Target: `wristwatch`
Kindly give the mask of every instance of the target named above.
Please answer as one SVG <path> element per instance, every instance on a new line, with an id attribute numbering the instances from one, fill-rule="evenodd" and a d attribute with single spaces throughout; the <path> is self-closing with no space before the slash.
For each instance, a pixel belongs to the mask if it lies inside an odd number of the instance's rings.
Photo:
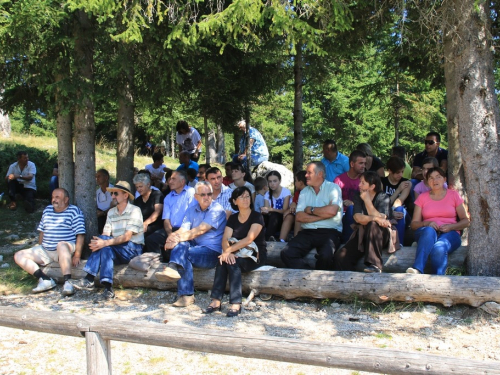
<path id="1" fill-rule="evenodd" d="M 314 211 L 315 207 L 311 207 L 311 211 L 310 209 L 311 215 L 314 215 Z"/>

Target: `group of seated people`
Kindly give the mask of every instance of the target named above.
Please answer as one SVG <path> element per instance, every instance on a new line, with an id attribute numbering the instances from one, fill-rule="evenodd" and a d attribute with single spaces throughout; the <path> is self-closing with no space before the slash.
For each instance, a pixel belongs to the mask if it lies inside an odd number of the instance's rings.
<path id="1" fill-rule="evenodd" d="M 99 272 L 103 299 L 113 299 L 113 265 L 126 264 L 144 252 L 158 253 L 167 267 L 154 275 L 160 281 L 177 281 L 178 298 L 172 306 L 185 307 L 194 303 L 193 268 L 216 268 L 210 303 L 204 313 L 219 311 L 227 279 L 230 287 L 228 316 L 237 316 L 241 311 L 242 293 L 241 274 L 265 265 L 267 256 L 266 241 L 279 240 L 286 243 L 280 255 L 287 268 L 344 271 L 354 271 L 359 259 L 364 259 L 365 272 L 383 272 L 382 251 L 393 252 L 400 248 L 408 228 L 412 228 L 417 244 L 416 260 L 407 273 L 422 273 L 429 259 L 433 273 L 440 275 L 446 272 L 448 254 L 457 249 L 461 242 L 460 231 L 470 224 L 461 196 L 446 185 L 446 173 L 435 154 L 446 151 L 439 148 L 439 135 L 429 133 L 424 154 L 417 156 L 411 176 L 415 181 L 403 177 L 407 166 L 397 149 L 387 162 L 388 173 L 385 177 L 384 164 L 372 154 L 369 144 L 361 144 L 348 157 L 340 153 L 335 142 L 330 140 L 324 142 L 324 160 L 307 163 L 306 170 L 295 173 L 295 194 L 281 184 L 281 174 L 274 170 L 253 181 L 247 169 L 239 162 L 227 162 L 225 178 L 219 168 L 208 165 L 198 166 L 193 188 L 186 172 L 192 160 L 184 160 L 176 171 L 165 170 L 162 159 L 156 160 L 134 176 L 135 196 L 128 181 L 119 181 L 114 185 L 109 184 L 109 173 L 101 169 L 96 172 L 98 216 L 103 217 L 98 236 L 94 236 L 89 246 L 92 252 L 83 270 L 88 274 L 80 280 L 71 280 L 71 266 L 77 266 L 80 261 L 85 231 L 83 214 L 77 207 L 70 205 L 67 191 L 61 188 L 55 189 L 52 195 L 52 204 L 45 209 L 39 226 L 40 236 L 38 246 L 15 253 L 15 262 L 40 280 L 33 292 L 40 292 L 54 288 L 56 283 L 38 267 L 59 260 L 64 277 L 63 295 L 73 295 L 76 289 L 94 290 L 94 279 Z M 317 251 L 315 267 L 311 266 L 304 257 L 313 249 Z M 435 152 L 426 146 L 435 146 Z"/>

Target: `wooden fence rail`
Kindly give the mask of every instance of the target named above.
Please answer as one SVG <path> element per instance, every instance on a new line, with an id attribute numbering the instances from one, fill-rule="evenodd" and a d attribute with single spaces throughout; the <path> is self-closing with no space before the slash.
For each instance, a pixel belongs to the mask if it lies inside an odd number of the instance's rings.
<path id="1" fill-rule="evenodd" d="M 85 336 L 87 347 L 87 374 L 92 375 L 111 374 L 111 361 L 110 340 L 120 341 L 237 356 L 335 368 L 339 368 L 390 374 L 437 374 L 441 375 L 454 374 L 500 374 L 500 362 L 472 360 L 383 349 L 378 349 L 348 345 L 339 345 L 300 340 L 251 335 L 236 334 L 232 332 L 187 328 L 140 321 L 109 321 L 69 314 L 46 311 L 36 311 L 7 307 L 0 307 L 0 326 L 78 337 Z"/>

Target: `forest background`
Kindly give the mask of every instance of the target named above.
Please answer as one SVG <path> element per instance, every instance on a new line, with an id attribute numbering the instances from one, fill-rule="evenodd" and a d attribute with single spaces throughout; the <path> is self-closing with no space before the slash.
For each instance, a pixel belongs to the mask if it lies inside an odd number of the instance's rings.
<path id="1" fill-rule="evenodd" d="M 117 179 L 131 180 L 134 154 L 151 134 L 156 142 L 166 138 L 172 144 L 175 123 L 183 118 L 205 135 L 204 143 L 210 160 L 221 162 L 233 152 L 238 138 L 234 124 L 242 118 L 262 132 L 271 152 L 271 160 L 299 171 L 309 159 L 321 157 L 321 141 L 333 137 L 346 155 L 360 142 L 370 143 L 376 155 L 385 160 L 393 145 L 404 145 L 410 156 L 421 150 L 425 134 L 432 130 L 445 135 L 443 145 L 450 148 L 449 174 L 455 178 L 453 184 L 468 200 L 472 219 L 469 267 L 471 274 L 500 275 L 499 250 L 500 220 L 493 212 L 500 210 L 500 185 L 494 156 L 498 151 L 499 112 L 495 86 L 497 56 L 493 53 L 498 36 L 496 2 L 463 0 L 437 1 L 279 1 L 104 0 L 0 0 L 0 41 L 2 96 L 0 108 L 10 114 L 15 129 L 36 134 L 57 134 L 61 185 L 67 188 L 88 219 L 89 235 L 95 232 L 95 142 L 104 139 L 117 145 Z"/>

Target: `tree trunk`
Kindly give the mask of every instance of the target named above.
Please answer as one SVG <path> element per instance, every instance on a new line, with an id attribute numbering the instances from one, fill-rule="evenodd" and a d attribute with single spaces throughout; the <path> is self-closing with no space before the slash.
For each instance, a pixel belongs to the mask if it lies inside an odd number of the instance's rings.
<path id="1" fill-rule="evenodd" d="M 121 84 L 120 95 L 118 101 L 118 116 L 117 139 L 117 149 L 116 153 L 117 157 L 116 177 L 118 181 L 122 180 L 127 181 L 132 185 L 134 162 L 134 114 L 135 110 L 134 93 L 134 71 L 132 67 L 129 67 L 124 70 Z"/>
<path id="2" fill-rule="evenodd" d="M 216 162 L 220 163 L 221 164 L 225 164 L 226 160 L 225 149 L 225 139 L 224 134 L 222 130 L 222 128 L 220 124 L 216 125 L 216 143 L 217 157 Z"/>
<path id="3" fill-rule="evenodd" d="M 65 108 L 65 98 L 61 92 L 61 91 L 58 87 L 55 97 L 58 150 L 58 168 L 59 174 L 58 178 L 59 182 L 59 187 L 65 188 L 68 192 L 70 196 L 70 202 L 75 204 L 75 169 L 73 147 L 72 129 L 73 117 L 69 108 Z M 67 77 L 61 74 L 56 77 L 56 83 L 60 83 Z"/>
<path id="4" fill-rule="evenodd" d="M 445 38 L 445 66 L 452 65 L 445 70 L 447 95 L 456 100 L 457 106 L 456 113 L 452 112 L 449 125 L 453 130 L 456 122 L 463 167 L 468 194 L 471 223 L 469 234 L 468 272 L 472 275 L 500 276 L 500 248 L 498 244 L 500 240 L 500 201 L 500 179 L 498 165 L 499 146 L 498 141 L 498 126 L 500 117 L 498 100 L 495 92 L 490 30 L 489 3 L 470 0 L 455 0 L 447 3 L 443 34 Z M 461 170 L 454 164 L 454 170 Z"/>
<path id="5" fill-rule="evenodd" d="M 303 111 L 302 107 L 303 95 L 303 67 L 302 48 L 302 44 L 298 43 L 296 47 L 296 55 L 294 59 L 294 109 L 293 113 L 294 119 L 294 151 L 293 172 L 296 173 L 304 168 L 303 149 L 303 133 L 302 129 L 303 121 Z"/>
<path id="6" fill-rule="evenodd" d="M 77 87 L 77 103 L 75 111 L 75 148 L 76 152 L 75 161 L 75 191 L 76 203 L 83 212 L 86 219 L 86 245 L 93 236 L 97 235 L 97 222 L 95 194 L 96 189 L 95 178 L 95 133 L 94 110 L 92 99 L 93 85 L 93 26 L 87 14 L 82 11 L 77 11 L 77 19 L 75 23 L 75 51 L 80 83 Z M 90 253 L 86 246 L 83 255 L 87 257 Z"/>
<path id="7" fill-rule="evenodd" d="M 206 115 L 204 115 L 203 120 L 204 118 L 204 122 L 205 142 L 205 150 L 206 156 L 205 154 L 206 161 L 204 161 L 208 164 L 210 164 L 211 160 L 210 156 L 211 152 L 210 147 L 210 139 L 208 125 L 208 119 Z"/>
<path id="8" fill-rule="evenodd" d="M 174 127 L 171 132 L 171 157 L 175 159 L 176 155 L 177 146 L 176 143 L 176 131 Z"/>
<path id="9" fill-rule="evenodd" d="M 10 120 L 8 114 L 5 114 L 0 108 L 0 132 L 4 138 L 9 138 L 11 135 L 11 125 Z"/>
<path id="10" fill-rule="evenodd" d="M 249 132 L 250 124 L 250 111 L 248 103 L 245 106 L 245 119 L 246 125 L 245 142 L 246 148 L 245 152 L 247 160 L 247 169 L 248 173 L 251 173 L 252 161 L 251 157 L 250 136 Z"/>

